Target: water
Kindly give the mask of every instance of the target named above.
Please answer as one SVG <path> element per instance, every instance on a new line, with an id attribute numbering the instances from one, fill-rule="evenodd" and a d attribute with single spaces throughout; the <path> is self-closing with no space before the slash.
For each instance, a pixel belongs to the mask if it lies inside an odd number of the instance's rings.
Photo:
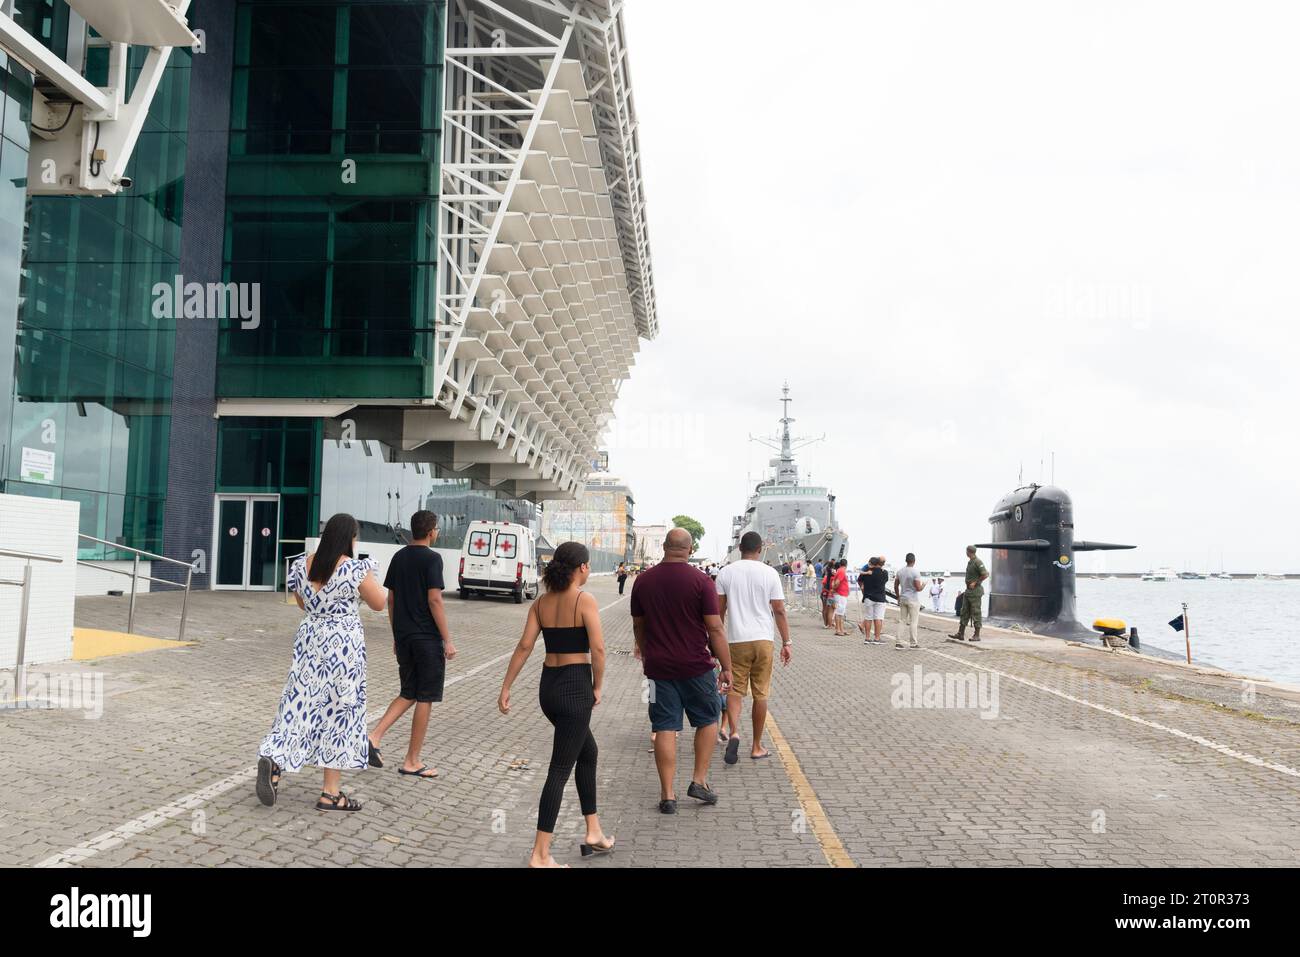
<path id="1" fill-rule="evenodd" d="M 1300 684 L 1300 655 L 1296 648 L 1297 630 L 1291 615 L 1300 600 L 1300 581 L 1234 580 L 1177 580 L 1170 582 L 1145 582 L 1135 579 L 1077 579 L 1077 618 L 1087 626 L 1097 617 L 1117 617 L 1138 628 L 1141 644 L 1185 655 L 1184 635 L 1167 624 L 1182 613 L 1181 604 L 1187 602 L 1193 662 L 1212 664 L 1241 674 Z"/>
<path id="2" fill-rule="evenodd" d="M 1077 579 L 1077 619 L 1087 627 L 1097 618 L 1121 618 L 1129 627 L 1137 627 L 1142 647 L 1164 649 L 1181 657 L 1185 655 L 1184 635 L 1167 624 L 1182 613 L 1181 603 L 1188 603 L 1193 661 L 1256 677 L 1300 684 L 1300 632 L 1290 614 L 1300 606 L 1300 581 L 1231 580 L 1177 580 L 1170 582 L 1143 582 L 1138 579 Z M 962 581 L 950 578 L 946 579 L 943 605 L 949 614 Z M 922 596 L 928 610 L 928 589 Z"/>

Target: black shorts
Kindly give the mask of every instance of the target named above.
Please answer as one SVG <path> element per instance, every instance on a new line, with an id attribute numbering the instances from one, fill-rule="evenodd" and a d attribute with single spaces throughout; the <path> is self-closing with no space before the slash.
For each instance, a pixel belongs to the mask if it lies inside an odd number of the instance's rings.
<path id="1" fill-rule="evenodd" d="M 396 640 L 396 647 L 400 684 L 400 697 L 422 703 L 443 701 L 445 673 L 445 660 L 442 640 L 434 637 L 410 637 Z"/>

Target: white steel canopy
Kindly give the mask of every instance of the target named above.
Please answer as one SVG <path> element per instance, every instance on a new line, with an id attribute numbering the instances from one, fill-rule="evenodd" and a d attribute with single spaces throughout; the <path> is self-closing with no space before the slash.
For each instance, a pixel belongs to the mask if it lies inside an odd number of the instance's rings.
<path id="1" fill-rule="evenodd" d="M 653 337 L 657 329 L 634 114 L 632 110 L 619 6 L 595 0 L 452 0 L 448 29 L 440 214 L 435 393 L 452 420 L 465 420 L 480 442 L 456 443 L 455 468 L 500 462 L 503 449 L 513 466 L 529 466 L 535 479 L 515 482 L 516 491 L 534 497 L 571 496 L 591 468 L 621 382 L 627 378 L 640 337 Z"/>

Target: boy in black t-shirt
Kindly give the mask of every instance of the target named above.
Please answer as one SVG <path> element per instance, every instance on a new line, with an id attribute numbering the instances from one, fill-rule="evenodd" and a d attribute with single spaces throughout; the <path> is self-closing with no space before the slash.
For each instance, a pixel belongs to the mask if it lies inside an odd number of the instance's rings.
<path id="1" fill-rule="evenodd" d="M 447 625 L 442 596 L 444 586 L 442 557 L 431 547 L 438 534 L 436 514 L 422 510 L 413 515 L 411 521 L 412 543 L 396 553 L 388 566 L 384 584 L 388 591 L 388 610 L 394 637 L 394 652 L 399 663 L 400 695 L 392 701 L 370 738 L 372 766 L 383 767 L 378 745 L 383 736 L 411 706 L 415 706 L 409 746 L 399 773 L 424 779 L 436 778 L 438 771 L 423 764 L 420 756 L 433 702 L 440 702 L 443 696 L 446 662 L 456 655 Z"/>

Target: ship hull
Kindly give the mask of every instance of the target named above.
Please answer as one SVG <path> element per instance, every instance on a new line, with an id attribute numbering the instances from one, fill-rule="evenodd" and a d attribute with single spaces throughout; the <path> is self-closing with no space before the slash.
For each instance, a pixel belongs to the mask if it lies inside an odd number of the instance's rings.
<path id="1" fill-rule="evenodd" d="M 792 536 L 779 542 L 772 543 L 766 546 L 761 556 L 762 560 L 778 568 L 785 563 L 802 559 L 806 562 L 823 562 L 829 559 L 836 560 L 847 556 L 848 535 L 840 529 L 834 529 L 827 533 L 822 533 L 798 537 Z M 740 560 L 739 548 L 733 547 L 727 557 L 727 562 Z"/>

